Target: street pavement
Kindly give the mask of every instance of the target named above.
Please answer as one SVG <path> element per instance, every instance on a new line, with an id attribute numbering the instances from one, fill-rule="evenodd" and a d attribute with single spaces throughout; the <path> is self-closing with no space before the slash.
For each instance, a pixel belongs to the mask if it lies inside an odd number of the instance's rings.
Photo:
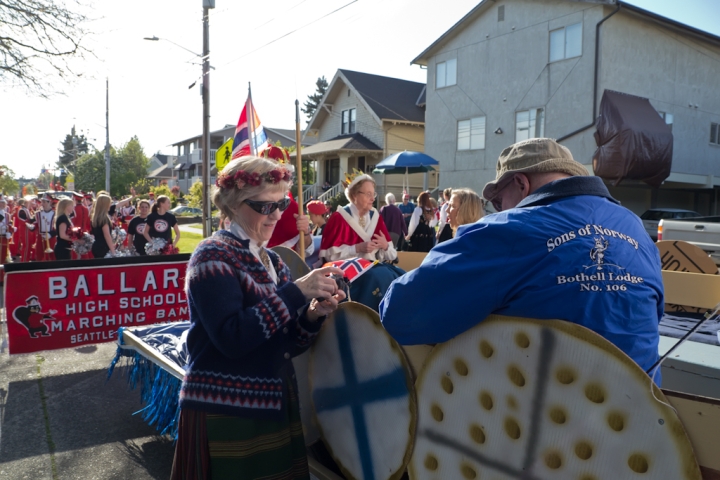
<path id="1" fill-rule="evenodd" d="M 124 367 L 116 369 L 111 379 L 107 381 L 107 368 L 115 355 L 115 343 L 108 343 L 77 348 L 9 356 L 4 309 L 0 309 L 0 426 L 0 480 L 44 480 L 169 479 L 174 449 L 172 438 L 160 435 L 143 421 L 140 415 L 132 415 L 141 408 L 139 390 L 130 390 L 123 374 Z"/>

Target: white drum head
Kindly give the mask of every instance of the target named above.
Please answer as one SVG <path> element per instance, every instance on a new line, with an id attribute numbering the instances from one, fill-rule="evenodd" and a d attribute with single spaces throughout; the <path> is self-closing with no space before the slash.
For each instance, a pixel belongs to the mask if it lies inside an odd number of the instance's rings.
<path id="1" fill-rule="evenodd" d="M 433 350 L 416 383 L 418 398 L 418 434 L 409 470 L 411 479 L 571 479 L 575 480 L 700 479 L 701 475 L 683 426 L 663 395 L 639 366 L 611 343 L 586 328 L 566 322 L 491 316 L 479 325 Z"/>
<path id="2" fill-rule="evenodd" d="M 397 479 L 402 476 L 410 459 L 417 418 L 416 398 L 408 364 L 401 349 L 382 327 L 377 312 L 353 301 L 342 304 L 334 314 L 326 320 L 311 350 L 310 365 L 310 379 L 314 409 L 322 436 L 331 454 L 348 479 L 372 479 L 376 480 Z"/>

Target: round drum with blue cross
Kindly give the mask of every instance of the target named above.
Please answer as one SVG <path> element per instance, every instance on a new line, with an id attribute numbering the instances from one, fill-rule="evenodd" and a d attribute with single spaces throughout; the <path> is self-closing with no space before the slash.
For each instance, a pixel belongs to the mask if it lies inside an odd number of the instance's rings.
<path id="1" fill-rule="evenodd" d="M 347 478 L 352 479 L 378 480 L 397 479 L 402 476 L 411 456 L 417 420 L 416 398 L 408 364 L 401 348 L 382 328 L 377 312 L 355 302 L 343 303 L 325 323 L 321 332 L 311 350 L 310 372 L 313 406 L 322 436 L 329 450 Z"/>

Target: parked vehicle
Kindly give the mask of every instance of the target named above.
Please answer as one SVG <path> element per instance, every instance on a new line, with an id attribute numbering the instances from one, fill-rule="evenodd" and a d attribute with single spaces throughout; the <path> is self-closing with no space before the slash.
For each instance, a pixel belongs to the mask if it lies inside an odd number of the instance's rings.
<path id="1" fill-rule="evenodd" d="M 656 209 L 650 209 L 644 212 L 640 217 L 647 232 L 654 241 L 658 241 L 658 225 L 661 219 L 678 219 L 696 217 L 701 217 L 699 213 L 693 211 L 680 209 L 662 208 L 658 208 Z"/>
<path id="2" fill-rule="evenodd" d="M 720 216 L 709 216 L 705 217 L 672 219 L 664 219 L 660 220 L 658 228 L 658 241 L 663 240 L 682 240 L 697 246 L 709 254 L 716 264 L 720 265 Z"/>
<path id="3" fill-rule="evenodd" d="M 170 210 L 170 212 L 177 216 L 199 216 L 202 214 L 202 210 L 198 208 L 189 207 L 185 206 L 177 206 Z"/>

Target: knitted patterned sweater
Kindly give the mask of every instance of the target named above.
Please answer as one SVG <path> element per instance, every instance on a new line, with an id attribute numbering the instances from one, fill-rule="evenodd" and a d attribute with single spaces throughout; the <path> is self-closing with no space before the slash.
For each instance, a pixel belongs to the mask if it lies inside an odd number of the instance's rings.
<path id="1" fill-rule="evenodd" d="M 222 230 L 200 243 L 189 261 L 186 276 L 186 287 L 191 323 L 187 340 L 189 360 L 180 394 L 180 407 L 229 415 L 277 420 L 283 415 L 288 403 L 288 381 L 296 382 L 291 358 L 305 351 L 319 332 L 323 318 L 311 323 L 306 316 L 308 303 L 298 287 L 291 281 L 289 269 L 273 251 L 267 251 L 278 275 L 278 285 L 274 283 L 262 264 L 248 249 L 249 241 L 241 240 L 228 231 Z"/>

